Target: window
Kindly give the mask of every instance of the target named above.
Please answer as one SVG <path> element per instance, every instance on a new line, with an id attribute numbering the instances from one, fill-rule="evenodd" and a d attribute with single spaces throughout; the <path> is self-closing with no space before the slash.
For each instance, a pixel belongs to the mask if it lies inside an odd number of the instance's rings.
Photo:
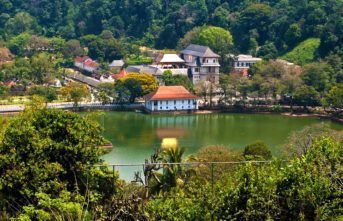
<path id="1" fill-rule="evenodd" d="M 158 102 L 156 101 L 154 101 L 154 106 L 157 106 Z"/>
<path id="2" fill-rule="evenodd" d="M 199 72 L 199 68 L 195 68 L 195 72 Z"/>
<path id="3" fill-rule="evenodd" d="M 166 101 L 166 105 L 168 105 L 168 101 Z"/>
<path id="4" fill-rule="evenodd" d="M 159 108 L 162 109 L 162 107 Z"/>
<path id="5" fill-rule="evenodd" d="M 176 105 L 176 100 L 174 100 L 174 105 Z"/>
<path id="6" fill-rule="evenodd" d="M 184 104 L 184 100 L 182 100 L 182 104 Z"/>
<path id="7" fill-rule="evenodd" d="M 162 105 L 162 101 L 160 101 L 160 105 Z"/>
<path id="8" fill-rule="evenodd" d="M 188 104 L 192 103 L 191 102 L 191 100 L 188 100 Z"/>

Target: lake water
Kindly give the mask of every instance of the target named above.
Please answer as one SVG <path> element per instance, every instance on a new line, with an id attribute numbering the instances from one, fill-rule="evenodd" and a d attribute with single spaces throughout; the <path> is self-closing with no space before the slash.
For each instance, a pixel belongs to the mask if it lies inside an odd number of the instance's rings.
<path id="1" fill-rule="evenodd" d="M 343 130 L 343 125 L 324 120 L 317 118 L 305 118 L 276 115 L 252 114 L 214 114 L 192 115 L 178 115 L 174 116 L 166 115 L 147 115 L 139 113 L 129 112 L 106 112 L 95 117 L 104 128 L 104 136 L 111 141 L 114 147 L 110 153 L 103 156 L 104 160 L 111 164 L 133 164 L 142 163 L 153 154 L 155 149 L 160 147 L 161 143 L 164 138 L 177 138 L 179 146 L 186 148 L 185 156 L 196 153 L 202 147 L 210 145 L 223 145 L 236 150 L 242 151 L 246 145 L 259 140 L 265 142 L 270 148 L 274 155 L 281 155 L 280 147 L 292 131 L 298 130 L 310 125 L 321 123 L 328 123 L 332 129 Z M 126 167 L 117 168 L 122 178 L 129 179 L 133 177 L 133 172 L 142 168 Z"/>

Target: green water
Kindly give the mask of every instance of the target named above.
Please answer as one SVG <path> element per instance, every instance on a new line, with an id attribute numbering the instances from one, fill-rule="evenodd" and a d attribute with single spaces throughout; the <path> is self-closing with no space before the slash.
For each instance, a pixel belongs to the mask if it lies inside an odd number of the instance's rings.
<path id="1" fill-rule="evenodd" d="M 171 116 L 167 115 L 147 115 L 139 113 L 127 112 L 107 112 L 95 118 L 104 128 L 104 136 L 111 141 L 114 147 L 112 151 L 103 157 L 104 160 L 112 164 L 133 164 L 142 163 L 153 153 L 156 148 L 160 147 L 163 138 L 178 138 L 179 146 L 186 147 L 186 156 L 195 153 L 202 147 L 209 145 L 224 145 L 236 150 L 243 150 L 245 145 L 258 140 L 264 141 L 271 149 L 274 155 L 281 155 L 280 147 L 285 141 L 288 135 L 293 131 L 301 129 L 307 126 L 319 123 L 328 123 L 332 129 L 343 130 L 343 125 L 324 120 L 317 118 L 305 118 L 276 115 L 250 114 L 216 114 L 194 115 Z M 133 177 L 133 171 L 139 168 L 118 168 L 124 178 Z"/>

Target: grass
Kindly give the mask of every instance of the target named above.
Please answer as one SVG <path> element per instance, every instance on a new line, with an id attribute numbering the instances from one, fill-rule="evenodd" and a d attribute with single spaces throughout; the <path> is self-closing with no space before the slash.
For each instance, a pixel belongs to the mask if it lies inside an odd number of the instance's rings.
<path id="1" fill-rule="evenodd" d="M 298 45 L 292 50 L 281 57 L 281 58 L 286 60 L 300 65 L 304 65 L 313 62 L 316 58 L 317 51 L 319 47 L 320 43 L 320 39 L 318 38 L 309 38 Z"/>
<path id="2" fill-rule="evenodd" d="M 143 56 L 142 55 L 136 56 L 133 55 L 131 56 L 130 57 L 126 59 L 125 63 L 127 66 L 132 65 L 134 65 L 149 64 L 153 62 L 152 58 Z"/>

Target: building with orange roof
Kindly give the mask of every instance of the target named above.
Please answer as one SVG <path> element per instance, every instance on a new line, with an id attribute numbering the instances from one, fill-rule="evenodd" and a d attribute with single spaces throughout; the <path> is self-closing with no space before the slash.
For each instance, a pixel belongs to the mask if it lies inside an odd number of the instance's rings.
<path id="1" fill-rule="evenodd" d="M 113 75 L 114 79 L 117 80 L 123 78 L 129 74 L 125 68 L 124 68 L 117 74 Z"/>
<path id="2" fill-rule="evenodd" d="M 93 73 L 93 72 L 97 71 L 100 66 L 98 63 L 87 56 L 79 57 L 79 56 L 74 59 L 74 66 L 86 71 Z"/>
<path id="3" fill-rule="evenodd" d="M 198 97 L 189 92 L 187 89 L 182 86 L 160 86 L 159 88 L 144 97 L 145 103 L 145 108 L 151 112 L 164 111 L 168 111 L 197 110 L 198 106 L 197 101 L 198 101 Z"/>

